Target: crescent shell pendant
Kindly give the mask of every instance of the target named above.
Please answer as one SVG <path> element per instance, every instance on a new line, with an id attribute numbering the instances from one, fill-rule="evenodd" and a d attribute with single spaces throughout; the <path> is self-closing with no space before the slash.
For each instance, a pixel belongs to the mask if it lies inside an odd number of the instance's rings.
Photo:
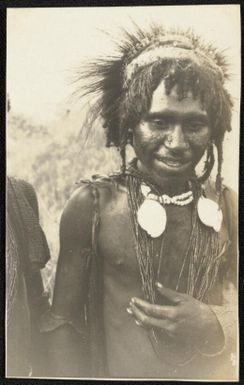
<path id="1" fill-rule="evenodd" d="M 202 223 L 206 225 L 207 226 L 212 227 L 216 232 L 220 231 L 223 219 L 223 215 L 222 211 L 217 203 L 210 199 L 201 196 L 198 201 L 197 206 L 198 215 Z"/>
<path id="2" fill-rule="evenodd" d="M 164 207 L 157 201 L 150 199 L 145 199 L 139 209 L 137 213 L 137 219 L 139 224 L 141 228 L 147 232 L 152 238 L 156 238 L 160 236 L 164 232 L 166 225 L 167 220 L 166 211 Z"/>

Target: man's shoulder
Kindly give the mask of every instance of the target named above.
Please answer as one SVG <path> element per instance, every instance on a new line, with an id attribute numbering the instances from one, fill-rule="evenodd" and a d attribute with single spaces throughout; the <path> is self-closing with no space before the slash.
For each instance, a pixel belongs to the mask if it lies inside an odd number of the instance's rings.
<path id="1" fill-rule="evenodd" d="M 221 196 L 222 194 L 222 200 L 224 203 L 225 204 L 229 202 L 237 202 L 237 194 L 235 190 L 231 187 L 225 184 L 223 184 L 222 187 Z M 218 201 L 218 196 L 216 191 L 215 184 L 213 180 L 208 180 L 204 185 L 204 189 L 207 196 L 208 197 L 213 200 Z"/>
<path id="2" fill-rule="evenodd" d="M 66 222 L 68 226 L 76 224 L 83 227 L 85 223 L 89 226 L 90 220 L 94 215 L 94 211 L 99 210 L 108 204 L 115 196 L 118 190 L 123 189 L 123 178 L 118 174 L 113 174 L 109 176 L 94 175 L 91 179 L 82 179 L 78 182 L 76 187 L 71 196 L 66 203 L 64 209 L 62 217 L 62 222 Z"/>
<path id="3" fill-rule="evenodd" d="M 224 184 L 222 186 L 222 191 L 221 195 L 220 204 L 223 214 L 224 220 L 228 229 L 229 235 L 230 233 L 230 238 L 236 237 L 237 230 L 238 204 L 238 197 L 236 191 L 232 188 Z M 215 185 L 212 181 L 208 181 L 204 186 L 205 192 L 207 197 L 213 200 L 218 203 L 219 199 L 215 189 Z"/>
<path id="4" fill-rule="evenodd" d="M 81 187 L 87 186 L 91 189 L 96 189 L 101 190 L 103 189 L 112 190 L 120 185 L 124 185 L 125 183 L 125 179 L 124 175 L 119 172 L 115 172 L 108 175 L 95 174 L 89 179 L 80 179 L 76 184 L 78 188 Z"/>
<path id="5" fill-rule="evenodd" d="M 122 190 L 125 186 L 125 181 L 123 176 L 119 173 L 115 173 L 108 176 L 98 175 L 93 175 L 91 179 L 82 179 L 77 183 L 77 187 L 73 194 L 71 198 L 72 201 L 77 202 L 77 204 L 89 203 L 92 200 L 98 199 L 104 203 L 115 195 L 117 191 Z"/>

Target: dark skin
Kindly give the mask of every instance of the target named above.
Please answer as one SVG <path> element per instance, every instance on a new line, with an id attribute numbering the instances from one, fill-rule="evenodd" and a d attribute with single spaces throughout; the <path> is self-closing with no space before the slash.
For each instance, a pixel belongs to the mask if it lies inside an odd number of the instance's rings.
<path id="1" fill-rule="evenodd" d="M 179 342 L 190 343 L 200 348 L 208 340 L 211 347 L 211 342 L 221 344 L 222 334 L 215 315 L 212 311 L 209 306 L 197 300 L 186 294 L 177 292 L 168 288 L 163 287 L 160 283 L 156 283 L 157 288 L 160 295 L 169 300 L 171 304 L 166 306 L 154 305 L 135 297 L 134 296 L 130 302 L 130 306 L 127 311 L 135 316 L 138 325 L 146 327 L 155 327 L 163 330 L 171 337 Z"/>
<path id="2" fill-rule="evenodd" d="M 155 354 L 147 335 L 147 318 L 141 318 L 136 312 L 140 311 L 139 299 L 143 299 L 140 276 L 135 251 L 135 242 L 129 216 L 126 192 L 122 185 L 115 190 L 111 188 L 100 188 L 101 225 L 99 240 L 99 249 L 104 262 L 104 314 L 106 341 L 106 348 L 109 365 L 109 376 L 114 377 L 140 377 L 148 378 L 170 376 L 176 376 L 174 369 L 181 370 L 181 368 L 169 367 L 163 360 L 159 360 Z M 54 313 L 67 319 L 78 320 L 86 295 L 86 287 L 85 277 L 81 278 L 82 265 L 86 262 L 81 250 L 90 245 L 90 231 L 92 207 L 92 198 L 89 188 L 85 187 L 77 190 L 68 203 L 63 213 L 60 232 L 61 242 L 60 253 L 54 293 L 53 308 Z M 88 372 L 89 358 L 83 350 L 83 344 L 80 335 L 69 325 L 63 325 L 52 332 L 49 338 L 51 346 L 50 367 L 52 376 L 84 377 L 93 375 Z M 166 264 L 168 269 L 162 268 L 159 279 L 174 290 L 182 260 L 189 237 L 190 215 L 190 207 L 172 207 L 167 211 L 168 219 L 168 228 L 166 248 L 167 255 Z M 174 329 L 171 325 L 171 330 L 180 346 L 184 346 L 183 341 L 188 332 L 193 333 L 185 322 L 176 324 L 169 316 L 165 317 L 165 311 L 170 310 L 172 317 L 178 313 L 178 321 L 183 320 L 187 317 L 188 322 L 194 323 L 194 342 L 201 344 L 199 337 L 203 335 L 202 324 L 196 325 L 194 321 L 193 312 L 199 313 L 199 305 L 206 310 L 211 311 L 209 307 L 189 297 L 189 302 L 175 305 L 171 301 L 160 307 L 165 319 L 154 318 L 160 321 L 160 326 L 165 328 L 164 321 L 178 327 Z M 132 297 L 138 298 L 134 317 L 126 312 Z M 217 344 L 219 340 L 212 327 L 204 329 L 208 336 L 208 340 Z M 142 322 L 144 327 L 135 323 L 136 318 Z M 158 265 L 158 258 L 155 254 L 155 270 Z M 166 297 L 162 296 L 160 303 L 166 302 Z M 187 314 L 189 310 L 192 315 L 192 321 Z M 214 318 L 219 326 L 217 319 L 213 313 Z M 208 350 L 212 350 L 210 345 Z"/>
<path id="3" fill-rule="evenodd" d="M 158 302 L 154 305 L 142 300 L 143 296 L 140 276 L 136 254 L 136 242 L 133 232 L 128 204 L 126 188 L 120 184 L 116 187 L 109 184 L 99 188 L 100 227 L 98 243 L 99 253 L 104 261 L 103 281 L 104 281 L 103 306 L 107 361 L 109 371 L 108 376 L 114 378 L 175 378 L 187 378 L 190 369 L 178 368 L 173 361 L 170 366 L 164 359 L 158 358 L 148 337 L 147 330 L 154 326 L 168 334 L 178 344 L 174 358 L 180 348 L 185 355 L 185 344 L 188 340 L 196 347 L 200 348 L 204 344 L 207 351 L 212 351 L 212 346 L 223 346 L 223 333 L 217 318 L 208 305 L 201 303 L 190 296 L 175 291 L 178 277 L 188 243 L 191 227 L 191 205 L 180 207 L 172 205 L 167 206 L 167 222 L 165 237 L 164 260 L 158 276 L 159 281 L 164 283 L 164 287 L 158 287 Z M 137 165 L 141 171 L 149 176 L 162 192 L 171 195 L 180 194 L 188 190 L 187 181 L 203 153 L 211 136 L 206 114 L 198 103 L 190 97 L 181 104 L 176 99 L 174 89 L 169 98 L 165 98 L 163 90 L 159 88 L 154 93 L 151 108 L 147 117 L 143 117 L 139 124 L 134 130 L 134 149 L 139 160 Z M 60 250 L 53 301 L 53 311 L 56 315 L 72 321 L 73 325 L 65 324 L 53 331 L 49 338 L 51 351 L 50 360 L 51 376 L 60 376 L 79 377 L 94 376 L 88 369 L 90 358 L 86 354 L 79 334 L 75 327 L 86 298 L 86 277 L 81 276 L 86 259 L 84 250 L 91 246 L 91 229 L 93 209 L 93 199 L 89 186 L 77 190 L 66 205 L 60 225 Z M 158 269 L 161 240 L 159 236 L 155 241 L 154 269 Z M 186 275 L 178 291 L 186 290 Z M 171 107 L 171 121 L 168 120 Z M 164 122 L 167 111 L 167 124 Z"/>
<path id="4" fill-rule="evenodd" d="M 134 130 L 134 148 L 139 160 L 139 169 L 150 176 L 162 191 L 167 191 L 167 186 L 172 196 L 172 188 L 175 195 L 192 174 L 194 168 L 201 158 L 205 150 L 211 135 L 207 114 L 202 108 L 198 100 L 193 99 L 191 94 L 182 101 L 178 101 L 177 86 L 173 88 L 169 96 L 165 94 L 164 83 L 163 81 L 154 92 L 150 110 Z M 153 305 L 136 297 L 131 300 L 129 309 L 139 324 L 149 327 L 155 326 L 164 330 L 174 338 L 196 343 L 200 345 L 206 341 L 206 336 L 221 344 L 222 333 L 215 315 L 208 306 L 188 295 L 179 293 L 164 287 L 159 283 L 158 290 L 160 294 L 171 302 L 173 306 L 165 306 Z M 212 335 L 208 336 L 211 329 Z"/>

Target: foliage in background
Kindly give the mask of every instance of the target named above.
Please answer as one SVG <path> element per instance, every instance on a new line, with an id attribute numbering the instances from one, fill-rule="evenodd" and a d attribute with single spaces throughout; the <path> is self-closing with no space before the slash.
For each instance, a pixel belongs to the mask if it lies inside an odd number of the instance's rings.
<path id="1" fill-rule="evenodd" d="M 67 111 L 65 115 L 61 115 L 58 119 L 48 126 L 36 125 L 21 116 L 17 116 L 10 112 L 8 117 L 7 134 L 7 170 L 8 174 L 25 180 L 32 184 L 37 193 L 39 203 L 40 219 L 48 240 L 52 258 L 43 272 L 46 289 L 52 292 L 59 247 L 58 233 L 60 217 L 65 203 L 75 188 L 75 182 L 83 178 L 88 178 L 95 174 L 106 174 L 119 168 L 119 157 L 115 149 L 105 149 L 105 139 L 102 130 L 97 130 L 96 135 L 92 135 L 86 144 L 80 134 L 81 117 L 79 113 Z"/>
<path id="2" fill-rule="evenodd" d="M 84 112 L 68 110 L 59 114 L 56 120 L 45 126 L 35 124 L 25 117 L 17 115 L 10 111 L 8 115 L 7 134 L 7 170 L 8 174 L 25 180 L 32 184 L 36 191 L 38 196 L 41 222 L 48 240 L 52 258 L 43 272 L 46 288 L 52 292 L 59 247 L 59 239 L 58 235 L 60 218 L 65 203 L 75 188 L 75 182 L 83 178 L 89 178 L 94 174 L 106 174 L 119 169 L 120 161 L 118 152 L 114 149 L 105 149 L 105 139 L 101 124 L 92 131 L 87 143 L 84 139 L 81 128 L 82 124 L 85 120 Z M 224 166 L 223 175 L 229 177 L 227 184 L 234 188 L 233 182 L 230 177 L 236 175 L 233 171 L 233 156 L 237 153 L 232 151 L 236 147 L 235 142 L 227 137 L 224 152 Z M 129 160 L 133 154 L 132 150 L 128 155 Z M 213 172 L 215 176 L 216 167 Z"/>

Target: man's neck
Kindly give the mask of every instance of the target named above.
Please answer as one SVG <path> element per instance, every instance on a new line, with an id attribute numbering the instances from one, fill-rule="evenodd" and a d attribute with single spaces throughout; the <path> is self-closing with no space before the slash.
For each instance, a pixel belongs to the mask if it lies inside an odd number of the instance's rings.
<path id="1" fill-rule="evenodd" d="M 143 166 L 139 160 L 138 161 L 137 166 L 139 171 L 144 174 L 147 179 L 153 183 L 162 194 L 166 194 L 170 196 L 178 195 L 185 192 L 189 190 L 189 187 L 188 182 L 189 178 L 180 176 L 174 177 L 166 175 L 162 175 L 158 176 L 152 173 L 149 173 L 147 169 Z"/>

